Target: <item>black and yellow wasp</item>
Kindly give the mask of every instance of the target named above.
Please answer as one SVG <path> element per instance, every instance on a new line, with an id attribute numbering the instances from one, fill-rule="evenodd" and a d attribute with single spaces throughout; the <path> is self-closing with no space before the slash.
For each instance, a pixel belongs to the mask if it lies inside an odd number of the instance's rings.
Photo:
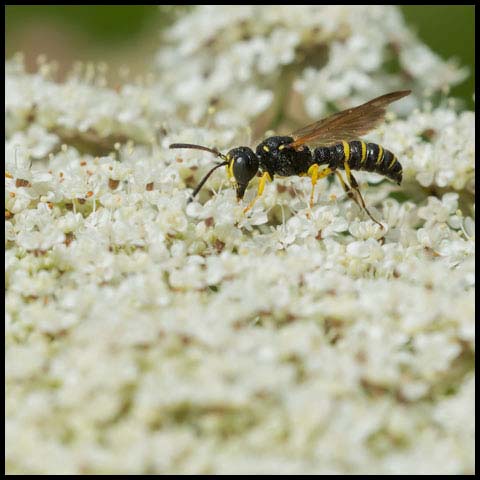
<path id="1" fill-rule="evenodd" d="M 399 184 L 402 180 L 402 167 L 393 153 L 377 144 L 365 142 L 359 138 L 379 125 L 384 119 L 387 105 L 410 94 L 409 90 L 385 94 L 359 106 L 342 111 L 307 126 L 287 136 L 273 136 L 266 139 L 257 146 L 255 154 L 249 147 L 235 147 L 225 155 L 215 149 L 198 145 L 178 143 L 171 144 L 169 148 L 184 148 L 197 149 L 211 152 L 223 160 L 208 172 L 191 194 L 189 201 L 193 199 L 213 172 L 221 166 L 226 166 L 229 179 L 235 179 L 237 199 L 241 200 L 250 181 L 257 174 L 261 175 L 256 196 L 244 210 L 246 212 L 251 209 L 258 198 L 262 195 L 267 181 L 273 181 L 274 175 L 283 176 L 297 175 L 310 177 L 312 186 L 309 205 L 313 207 L 314 189 L 318 180 L 332 174 L 336 175 L 345 191 L 368 215 L 371 219 L 382 227 L 371 215 L 365 204 L 352 170 L 373 172 L 383 175 Z M 344 170 L 348 181 L 345 181 L 338 170 Z M 312 151 L 306 144 L 317 147 Z"/>

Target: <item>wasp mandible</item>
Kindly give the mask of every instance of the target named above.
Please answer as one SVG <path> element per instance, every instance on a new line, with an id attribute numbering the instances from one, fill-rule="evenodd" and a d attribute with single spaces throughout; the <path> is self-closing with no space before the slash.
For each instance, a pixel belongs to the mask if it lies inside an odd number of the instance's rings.
<path id="1" fill-rule="evenodd" d="M 170 144 L 169 149 L 186 148 L 204 150 L 212 153 L 222 160 L 208 172 L 191 194 L 189 202 L 195 197 L 212 173 L 218 168 L 226 166 L 227 176 L 235 181 L 237 199 L 241 200 L 251 179 L 259 173 L 260 179 L 256 196 L 244 210 L 246 212 L 251 209 L 264 190 L 266 183 L 273 180 L 275 175 L 282 176 L 310 176 L 311 183 L 310 207 L 313 207 L 314 189 L 318 180 L 333 174 L 337 176 L 344 190 L 374 222 L 383 227 L 370 213 L 360 192 L 358 183 L 353 175 L 351 170 L 374 172 L 382 175 L 400 184 L 402 180 L 402 167 L 394 154 L 380 145 L 363 141 L 361 137 L 380 124 L 384 119 L 387 105 L 410 94 L 409 90 L 388 93 L 356 107 L 341 111 L 311 124 L 286 136 L 273 136 L 266 139 L 257 146 L 255 153 L 251 148 L 243 146 L 231 149 L 226 155 L 215 149 L 199 145 L 178 143 Z M 344 170 L 347 177 L 346 181 L 339 170 Z M 316 148 L 312 151 L 306 144 Z"/>

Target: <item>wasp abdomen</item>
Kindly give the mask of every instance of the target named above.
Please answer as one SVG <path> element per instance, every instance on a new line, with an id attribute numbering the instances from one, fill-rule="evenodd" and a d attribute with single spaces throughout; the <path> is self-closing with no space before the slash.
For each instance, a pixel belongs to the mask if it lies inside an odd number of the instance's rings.
<path id="1" fill-rule="evenodd" d="M 359 170 L 364 170 L 377 173 L 383 175 L 400 184 L 402 180 L 402 167 L 394 154 L 380 145 L 373 143 L 368 143 L 366 146 L 366 158 L 363 165 L 361 163 Z"/>
<path id="2" fill-rule="evenodd" d="M 349 167 L 353 170 L 373 172 L 383 175 L 400 184 L 402 179 L 402 167 L 393 153 L 385 149 L 380 145 L 373 143 L 368 143 L 361 141 L 352 141 L 350 142 L 344 142 L 328 147 L 319 147 L 314 150 L 314 162 L 323 165 L 327 164 L 331 169 L 345 169 L 345 162 L 348 162 Z"/>

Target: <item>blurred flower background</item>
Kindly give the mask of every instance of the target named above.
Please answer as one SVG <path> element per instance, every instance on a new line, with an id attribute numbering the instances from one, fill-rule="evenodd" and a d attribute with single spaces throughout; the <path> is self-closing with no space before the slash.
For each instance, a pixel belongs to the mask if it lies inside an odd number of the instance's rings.
<path id="1" fill-rule="evenodd" d="M 474 271 L 475 249 L 474 6 L 374 6 L 6 7 L 5 269 L 6 289 L 6 473 L 436 473 L 469 474 L 474 472 Z M 391 90 L 412 88 L 412 95 L 391 106 L 386 123 L 366 137 L 394 151 L 405 169 L 401 188 L 373 174 L 358 173 L 368 206 L 385 227 L 383 231 L 346 198 L 340 186 L 327 180 L 318 184 L 315 207 L 308 208 L 309 181 L 303 178 L 276 179 L 246 217 L 220 171 L 213 175 L 196 202 L 186 205 L 187 194 L 212 164 L 211 154 L 195 151 L 170 151 L 167 144 L 177 141 L 205 144 L 224 150 L 262 138 L 267 130 L 285 132 L 333 111 L 352 106 Z"/>
<path id="2" fill-rule="evenodd" d="M 27 70 L 31 71 L 36 68 L 38 55 L 44 55 L 59 62 L 59 77 L 63 78 L 76 61 L 104 61 L 108 58 L 112 83 L 118 80 L 118 69 L 126 65 L 139 74 L 147 72 L 150 66 L 150 58 L 160 47 L 160 30 L 167 29 L 178 15 L 190 7 L 184 6 L 118 6 L 113 9 L 108 6 L 6 6 L 6 58 L 19 51 L 24 52 Z M 453 87 L 452 95 L 463 99 L 469 109 L 473 107 L 472 93 L 474 89 L 475 74 L 474 67 L 474 6 L 457 6 L 439 5 L 425 6 L 408 5 L 399 7 L 408 24 L 433 51 L 445 58 L 456 57 L 462 65 L 469 68 L 470 76 L 461 84 Z"/>

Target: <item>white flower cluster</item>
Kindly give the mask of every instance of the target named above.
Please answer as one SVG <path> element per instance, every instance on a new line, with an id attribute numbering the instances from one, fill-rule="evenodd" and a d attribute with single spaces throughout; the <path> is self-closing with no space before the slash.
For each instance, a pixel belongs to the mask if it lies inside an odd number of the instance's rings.
<path id="1" fill-rule="evenodd" d="M 352 48 L 354 70 L 364 59 L 371 85 L 350 87 L 338 94 L 317 90 L 321 104 L 353 94 L 359 98 L 399 80 L 385 74 L 383 51 L 393 38 L 410 55 L 422 55 L 395 8 L 389 7 L 218 6 L 197 8 L 173 27 L 170 34 L 178 43 L 158 55 L 171 77 L 159 75 L 152 81 L 115 91 L 78 75 L 61 85 L 50 80 L 44 71 L 27 75 L 17 62 L 7 64 L 6 87 L 5 198 L 6 473 L 81 474 L 273 474 L 470 474 L 474 472 L 475 235 L 474 230 L 474 114 L 443 106 L 389 122 L 370 137 L 395 152 L 404 166 L 405 186 L 393 186 L 372 174 L 358 175 L 367 204 L 384 229 L 369 220 L 335 182 L 319 182 L 313 209 L 308 208 L 310 179 L 297 177 L 274 180 L 247 216 L 221 172 L 214 173 L 196 202 L 186 203 L 189 192 L 213 160 L 208 152 L 166 150 L 167 140 L 231 147 L 244 133 L 243 127 L 278 94 L 271 82 L 281 69 L 301 63 L 306 69 L 293 70 L 300 84 L 320 66 L 311 66 L 309 48 L 322 43 L 330 52 L 324 82 L 335 82 L 340 48 Z M 215 90 L 220 97 L 213 124 L 201 127 L 183 127 L 185 110 L 198 121 Z M 208 55 L 215 55 L 215 70 L 200 76 Z M 430 68 L 447 69 L 430 54 Z M 244 201 L 252 199 L 256 182 L 252 182 Z M 420 72 L 416 85 L 423 88 L 426 80 Z M 154 92 L 171 92 L 167 97 L 154 98 Z M 166 68 L 177 58 L 177 69 Z"/>
<path id="2" fill-rule="evenodd" d="M 308 114 L 314 119 L 327 112 L 327 104 L 333 104 L 344 108 L 396 89 L 414 88 L 418 93 L 438 91 L 460 82 L 467 74 L 466 69 L 460 69 L 452 62 L 445 62 L 419 41 L 406 24 L 398 8 L 393 6 L 311 5 L 294 7 L 286 5 L 243 5 L 233 9 L 229 6 L 211 5 L 197 8 L 174 24 L 165 37 L 173 43 L 172 48 L 163 48 L 158 55 L 158 67 L 169 96 L 189 112 L 189 120 L 196 122 L 208 115 L 210 122 L 220 126 L 243 126 L 274 103 L 274 116 L 286 115 L 287 100 L 291 96 L 298 105 L 302 103 Z M 415 103 L 413 96 L 406 105 Z M 299 114 L 297 105 L 293 113 Z"/>
<path id="3" fill-rule="evenodd" d="M 475 112 L 467 111 L 457 113 L 450 108 L 443 107 L 430 111 L 414 111 L 407 120 L 395 120 L 369 137 L 390 147 L 401 158 L 404 169 L 404 178 L 416 182 L 423 187 L 451 188 L 458 191 L 464 190 L 474 194 L 475 186 Z"/>
<path id="4" fill-rule="evenodd" d="M 79 65 L 72 73 L 65 83 L 59 84 L 51 81 L 50 77 L 55 73 L 54 64 L 43 63 L 36 74 L 26 75 L 23 66 L 22 57 L 18 56 L 6 64 L 6 94 L 5 98 L 6 132 L 10 137 L 26 129 L 34 123 L 42 147 L 45 143 L 63 140 L 68 144 L 74 134 L 102 138 L 115 134 L 120 140 L 123 136 L 141 142 L 153 142 L 159 125 L 157 120 L 160 114 L 164 115 L 175 111 L 174 103 L 161 96 L 153 101 L 152 94 L 148 87 L 142 85 L 128 84 L 117 91 L 102 86 L 105 81 L 105 74 L 101 66 Z M 37 131 L 41 126 L 57 136 L 47 138 Z M 31 153 L 38 158 L 42 157 L 43 149 Z"/>

